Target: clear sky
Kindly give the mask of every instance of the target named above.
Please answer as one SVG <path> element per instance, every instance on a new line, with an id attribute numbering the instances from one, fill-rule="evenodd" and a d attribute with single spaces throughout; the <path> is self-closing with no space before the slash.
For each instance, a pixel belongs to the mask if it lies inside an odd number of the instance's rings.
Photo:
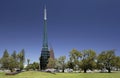
<path id="1" fill-rule="evenodd" d="M 15 49 L 18 53 L 19 52 L 24 48 L 26 53 L 26 58 L 30 58 L 31 62 L 35 61 L 39 61 L 40 54 L 41 54 L 43 31 L 43 10 L 44 4 L 46 4 L 47 10 L 48 15 L 47 13 L 48 19 L 47 20 L 48 38 L 49 44 L 51 44 L 54 49 L 55 55 L 57 57 L 64 55 L 68 56 L 70 51 L 74 48 L 79 49 L 77 50 L 91 49 L 95 50 L 98 54 L 99 53 L 104 50 L 107 50 L 116 49 L 116 54 L 120 56 L 120 4 L 120 0 L 0 0 L 0 58 L 3 54 L 3 52 L 6 48 L 11 54 Z"/>

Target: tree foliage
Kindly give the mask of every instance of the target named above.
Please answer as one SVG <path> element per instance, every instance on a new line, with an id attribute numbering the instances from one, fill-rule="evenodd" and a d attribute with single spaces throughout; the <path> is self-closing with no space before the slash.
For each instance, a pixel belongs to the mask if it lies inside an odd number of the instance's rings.
<path id="1" fill-rule="evenodd" d="M 119 70 L 120 68 L 120 56 L 116 56 L 115 54 L 115 50 L 111 50 L 103 51 L 99 54 L 97 56 L 95 51 L 90 49 L 88 50 L 79 51 L 75 49 L 72 49 L 69 53 L 69 59 L 70 60 L 66 61 L 66 56 L 61 56 L 57 59 L 55 59 L 49 58 L 47 66 L 49 68 L 63 69 L 62 70 L 63 73 L 66 68 L 70 68 L 76 71 L 77 70 L 83 70 L 86 74 L 87 70 L 101 69 L 99 70 L 106 69 L 107 69 L 109 73 L 114 69 Z M 10 72 L 14 71 L 14 68 L 19 68 L 21 71 L 24 67 L 25 59 L 25 52 L 23 48 L 18 54 L 15 50 L 12 54 L 11 53 L 10 55 L 6 48 L 4 52 L 3 51 L 3 55 L 0 59 L 0 67 L 3 69 L 8 69 L 12 71 Z M 28 64 L 26 68 L 28 70 L 30 69 L 35 70 L 39 70 L 40 66 L 40 64 L 36 62 L 34 62 L 31 64 L 29 64 L 30 60 L 31 59 L 27 59 L 27 62 Z"/>
<path id="2" fill-rule="evenodd" d="M 55 60 L 53 58 L 49 58 L 48 61 L 47 68 L 55 68 Z"/>
<path id="3" fill-rule="evenodd" d="M 95 58 L 96 60 L 96 52 L 93 50 L 83 50 L 82 55 L 82 60 L 80 62 L 80 66 L 84 71 L 84 73 L 86 73 L 88 69 L 93 70 L 96 65 Z"/>
<path id="4" fill-rule="evenodd" d="M 9 58 L 9 62 L 8 66 L 12 73 L 14 70 L 14 68 L 18 68 L 18 62 L 13 58 L 15 57 L 10 56 Z"/>
<path id="5" fill-rule="evenodd" d="M 9 67 L 9 54 L 7 50 L 8 49 L 6 49 L 3 54 L 2 59 L 1 57 L 1 62 L 2 68 L 8 69 Z"/>
<path id="6" fill-rule="evenodd" d="M 7 69 L 11 70 L 11 73 L 14 69 L 15 68 L 19 68 L 23 69 L 24 65 L 23 64 L 25 60 L 24 50 L 23 50 L 19 53 L 17 54 L 15 50 L 10 56 L 9 54 L 7 50 L 7 48 L 4 52 L 2 57 L 0 61 L 1 62 L 1 66 L 3 69 Z M 20 56 L 22 57 L 19 57 Z M 20 68 L 20 66 L 21 66 L 21 67 Z"/>
<path id="7" fill-rule="evenodd" d="M 13 59 L 17 60 L 17 55 L 16 51 L 13 51 L 12 55 L 10 55 L 14 58 Z"/>
<path id="8" fill-rule="evenodd" d="M 108 71 L 110 73 L 113 66 L 115 66 L 116 62 L 115 64 L 115 54 L 114 50 L 107 50 L 109 51 L 105 51 L 101 52 L 98 56 L 98 60 L 97 58 L 98 63 L 101 67 L 101 69 L 106 68 Z"/>
<path id="9" fill-rule="evenodd" d="M 26 68 L 26 70 L 39 70 L 39 63 L 35 62 L 31 63 L 33 64 L 29 64 Z"/>
<path id="10" fill-rule="evenodd" d="M 60 56 L 57 61 L 58 61 L 58 63 L 59 67 L 63 70 L 61 71 L 64 72 L 65 66 L 65 64 L 66 56 Z"/>
<path id="11" fill-rule="evenodd" d="M 75 49 L 71 50 L 73 51 L 70 51 L 69 55 L 69 59 L 68 64 L 67 64 L 69 68 L 71 68 L 75 70 L 77 70 L 77 69 L 79 66 L 80 59 L 82 56 L 81 52 Z"/>
<path id="12" fill-rule="evenodd" d="M 120 56 L 116 56 L 114 59 L 115 67 L 117 71 L 119 70 L 120 66 Z"/>
<path id="13" fill-rule="evenodd" d="M 19 66 L 19 67 L 21 71 L 24 67 L 25 57 L 25 52 L 23 48 L 21 51 L 22 52 L 19 52 L 17 56 L 18 56 Z"/>

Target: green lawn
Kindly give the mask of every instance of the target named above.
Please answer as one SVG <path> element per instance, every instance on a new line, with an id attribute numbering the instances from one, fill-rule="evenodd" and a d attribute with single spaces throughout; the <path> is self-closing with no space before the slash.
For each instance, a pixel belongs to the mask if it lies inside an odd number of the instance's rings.
<path id="1" fill-rule="evenodd" d="M 13 76 L 7 76 L 3 73 L 0 73 L 0 78 L 119 78 L 120 76 L 120 72 L 108 73 L 59 73 L 53 74 L 49 73 L 39 72 L 30 71 L 28 72 L 23 72 Z"/>

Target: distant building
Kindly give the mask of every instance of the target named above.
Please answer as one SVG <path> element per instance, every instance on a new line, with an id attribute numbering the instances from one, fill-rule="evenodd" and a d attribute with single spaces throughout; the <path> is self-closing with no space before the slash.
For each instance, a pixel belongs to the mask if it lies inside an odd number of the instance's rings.
<path id="1" fill-rule="evenodd" d="M 44 8 L 44 27 L 43 38 L 43 42 L 41 54 L 40 59 L 40 69 L 43 70 L 47 69 L 48 60 L 50 57 L 54 59 L 54 54 L 53 49 L 50 49 L 50 52 L 48 48 L 48 44 L 47 31 L 47 10 L 45 6 Z"/>

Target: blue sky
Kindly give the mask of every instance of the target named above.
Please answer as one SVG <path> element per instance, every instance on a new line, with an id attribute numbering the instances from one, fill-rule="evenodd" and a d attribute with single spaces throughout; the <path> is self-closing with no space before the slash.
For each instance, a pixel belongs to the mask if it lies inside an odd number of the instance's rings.
<path id="1" fill-rule="evenodd" d="M 70 51 L 74 48 L 79 49 L 77 50 L 91 49 L 95 50 L 98 54 L 99 53 L 104 50 L 107 50 L 116 49 L 116 54 L 120 56 L 120 35 L 119 37 L 120 29 L 120 4 L 119 6 L 120 0 L 0 0 L 0 58 L 3 54 L 3 52 L 6 48 L 11 54 L 15 49 L 18 53 L 19 52 L 24 48 L 26 53 L 26 58 L 30 58 L 31 62 L 35 61 L 39 61 L 42 45 L 43 23 L 43 8 L 45 3 L 47 7 L 47 13 L 48 18 L 47 22 L 48 34 L 48 38 L 49 44 L 51 44 L 54 49 L 55 55 L 57 57 L 64 55 L 68 56 Z"/>

